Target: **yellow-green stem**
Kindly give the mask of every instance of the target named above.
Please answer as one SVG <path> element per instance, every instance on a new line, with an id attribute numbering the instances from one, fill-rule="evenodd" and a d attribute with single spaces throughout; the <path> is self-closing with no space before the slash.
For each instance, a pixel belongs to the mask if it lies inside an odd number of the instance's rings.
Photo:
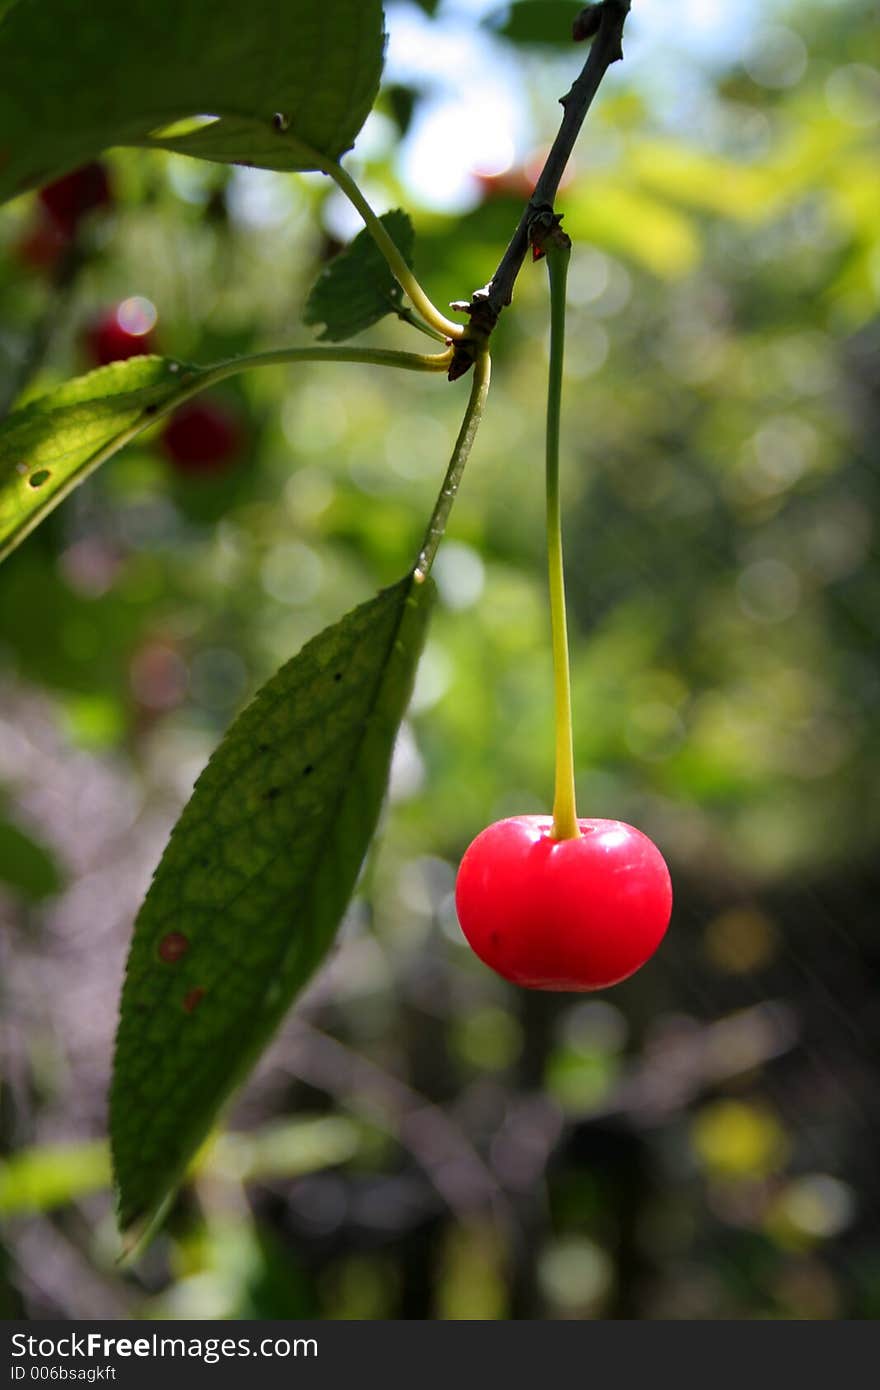
<path id="1" fill-rule="evenodd" d="M 570 677 L 565 599 L 559 480 L 559 444 L 564 345 L 566 283 L 570 249 L 553 243 L 551 237 L 546 247 L 550 286 L 551 322 L 546 429 L 546 498 L 548 563 L 554 681 L 556 761 L 552 835 L 554 839 L 577 838 L 580 834 L 577 822 L 575 791 Z"/>
<path id="2" fill-rule="evenodd" d="M 463 326 L 447 319 L 428 297 L 379 218 L 350 174 L 336 162 L 319 158 L 315 161 L 319 168 L 333 179 L 362 217 L 366 227 L 400 285 L 426 323 L 446 338 L 455 339 L 463 335 Z"/>

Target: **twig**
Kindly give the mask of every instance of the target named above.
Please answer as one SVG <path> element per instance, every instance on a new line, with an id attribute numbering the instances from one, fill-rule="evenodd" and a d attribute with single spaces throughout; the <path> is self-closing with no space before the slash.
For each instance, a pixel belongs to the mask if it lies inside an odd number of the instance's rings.
<path id="1" fill-rule="evenodd" d="M 414 571 L 414 579 L 421 584 L 428 576 L 444 532 L 482 416 L 489 387 L 491 367 L 489 353 L 480 354 L 476 364 L 471 393 L 459 433 L 455 442 L 446 474 L 425 534 Z"/>
<path id="2" fill-rule="evenodd" d="M 300 1020 L 296 1037 L 299 1046 L 295 1050 L 289 1069 L 301 1080 L 336 1097 L 347 1108 L 390 1130 L 413 1155 L 445 1203 L 461 1218 L 490 1212 L 503 1224 L 511 1220 L 505 1196 L 491 1169 L 487 1166 L 467 1136 L 445 1112 L 396 1077 L 327 1034 Z"/>
<path id="3" fill-rule="evenodd" d="M 631 7 L 631 0 L 602 0 L 601 4 L 588 7 L 593 16 L 589 29 L 576 27 L 575 32 L 585 35 L 595 29 L 595 34 L 587 61 L 568 93 L 559 100 L 564 112 L 561 124 L 536 185 L 498 267 L 487 284 L 473 293 L 470 301 L 454 303 L 451 308 L 470 315 L 470 325 L 456 345 L 449 376 L 453 380 L 468 370 L 493 330 L 503 308 L 511 303 L 514 285 L 529 248 L 529 232 L 534 219 L 552 209 L 560 181 L 587 113 L 608 68 L 623 57 L 622 44 L 623 27 Z"/>

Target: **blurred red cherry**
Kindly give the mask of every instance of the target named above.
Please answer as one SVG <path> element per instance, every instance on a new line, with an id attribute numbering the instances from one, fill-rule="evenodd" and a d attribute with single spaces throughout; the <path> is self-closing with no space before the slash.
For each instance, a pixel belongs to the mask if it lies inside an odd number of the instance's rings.
<path id="1" fill-rule="evenodd" d="M 518 201 L 528 201 L 534 189 L 534 181 L 521 166 L 495 173 L 475 172 L 473 176 L 479 188 L 482 201 L 493 201 L 499 199 L 508 199 Z"/>
<path id="2" fill-rule="evenodd" d="M 195 399 L 182 405 L 170 417 L 161 435 L 161 446 L 175 471 L 185 475 L 207 475 L 221 473 L 228 469 L 241 451 L 244 435 L 239 418 L 220 402 L 204 399 Z"/>
<path id="3" fill-rule="evenodd" d="M 112 206 L 113 197 L 106 167 L 100 162 L 94 161 L 77 168 L 39 190 L 38 196 L 42 205 L 58 229 L 69 238 L 73 236 L 82 218 L 88 213 L 100 207 Z"/>
<path id="4" fill-rule="evenodd" d="M 133 296 L 102 312 L 86 327 L 83 337 L 86 353 L 94 364 L 100 366 L 139 355 L 149 354 L 156 350 L 153 332 L 157 317 L 155 308 L 150 301 L 140 296 Z"/>
<path id="5" fill-rule="evenodd" d="M 40 214 L 25 229 L 14 246 L 14 255 L 18 264 L 28 270 L 42 273 L 51 272 L 56 268 L 69 244 L 69 240 L 46 214 Z"/>

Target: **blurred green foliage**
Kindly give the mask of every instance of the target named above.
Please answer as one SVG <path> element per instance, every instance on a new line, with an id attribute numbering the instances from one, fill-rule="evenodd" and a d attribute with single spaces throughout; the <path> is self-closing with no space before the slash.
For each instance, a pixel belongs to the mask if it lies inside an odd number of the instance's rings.
<path id="1" fill-rule="evenodd" d="M 451 903 L 456 862 L 473 834 L 503 813 L 548 810 L 552 781 L 552 711 L 541 517 L 546 277 L 526 268 L 496 334 L 493 395 L 436 570 L 440 600 L 398 754 L 389 811 L 334 959 L 242 1098 L 225 1141 L 259 1147 L 287 1112 L 348 1126 L 308 1173 L 238 1162 L 201 1170 L 143 1263 L 120 1274 L 108 1196 L 76 1186 L 98 1152 L 117 992 L 132 914 L 191 781 L 243 701 L 311 635 L 401 572 L 413 558 L 468 388 L 357 367 L 273 369 L 222 388 L 247 433 L 241 462 L 219 477 L 180 477 L 148 436 L 111 462 L 28 539 L 0 570 L 1 768 L 13 824 L 66 866 L 43 907 L 4 884 L 4 1068 L 0 1138 L 14 1165 L 36 1151 L 64 1205 L 53 1213 L 6 1212 L 6 1304 L 26 1316 L 874 1318 L 880 1309 L 879 1190 L 871 1138 L 878 1122 L 876 979 L 878 664 L 877 464 L 880 264 L 880 42 L 869 2 L 792 3 L 772 11 L 745 58 L 707 74 L 686 101 L 614 69 L 590 117 L 559 205 L 575 243 L 563 442 L 580 812 L 633 820 L 656 839 L 671 862 L 678 903 L 664 950 L 644 972 L 601 1000 L 520 996 L 487 974 L 462 943 Z M 32 199 L 13 204 L 0 221 L 1 369 L 12 374 L 41 315 L 52 315 L 51 343 L 36 388 L 83 370 L 82 330 L 94 310 L 136 293 L 156 305 L 161 351 L 195 362 L 309 340 L 299 321 L 311 282 L 337 245 L 325 183 L 127 152 L 110 157 L 117 206 L 88 223 L 83 270 L 56 310 L 46 275 L 22 269 L 17 250 L 35 212 Z M 519 170 L 479 179 L 474 209 L 454 218 L 411 205 L 390 159 L 393 127 L 380 125 L 368 156 L 353 159 L 380 206 L 408 205 L 416 228 L 415 266 L 437 304 L 466 297 L 496 265 L 524 198 Z M 505 47 L 544 140 L 557 116 L 535 51 Z M 374 340 L 405 347 L 413 330 L 387 319 Z"/>

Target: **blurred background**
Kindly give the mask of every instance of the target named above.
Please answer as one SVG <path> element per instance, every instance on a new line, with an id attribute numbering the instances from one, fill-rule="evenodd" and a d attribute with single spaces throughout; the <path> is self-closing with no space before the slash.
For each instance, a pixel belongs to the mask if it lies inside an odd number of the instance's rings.
<path id="1" fill-rule="evenodd" d="M 558 203 L 574 243 L 564 429 L 564 485 L 580 814 L 631 820 L 657 840 L 672 868 L 677 904 L 665 946 L 637 977 L 602 996 L 532 995 L 504 985 L 470 954 L 454 918 L 455 866 L 472 836 L 505 813 L 547 811 L 552 793 L 551 679 L 541 516 L 547 301 L 544 270 L 526 266 L 496 334 L 493 394 L 436 569 L 441 598 L 396 756 L 389 808 L 331 960 L 289 1017 L 149 1251 L 120 1271 L 104 1143 L 107 1086 L 118 993 L 134 913 L 191 784 L 237 709 L 305 639 L 411 564 L 469 388 L 345 365 L 253 372 L 202 398 L 203 413 L 146 435 L 74 494 L 4 565 L 0 579 L 0 1047 L 0 1310 L 6 1317 L 868 1319 L 880 1314 L 877 709 L 880 566 L 874 541 L 880 370 L 880 37 L 874 0 L 692 0 L 671 8 L 634 0 L 625 62 L 608 73 Z M 0 394 L 8 401 L 145 346 L 196 362 L 313 339 L 299 319 L 310 282 L 359 225 L 326 182 L 114 150 L 76 197 L 22 197 L 0 217 Z M 574 4 L 521 4 L 389 3 L 390 55 L 381 99 L 349 160 L 380 209 L 406 205 L 417 224 L 416 269 L 437 304 L 466 297 L 491 276 L 558 122 L 558 105 L 585 54 L 564 41 Z M 410 328 L 387 319 L 366 340 L 423 350 Z"/>

